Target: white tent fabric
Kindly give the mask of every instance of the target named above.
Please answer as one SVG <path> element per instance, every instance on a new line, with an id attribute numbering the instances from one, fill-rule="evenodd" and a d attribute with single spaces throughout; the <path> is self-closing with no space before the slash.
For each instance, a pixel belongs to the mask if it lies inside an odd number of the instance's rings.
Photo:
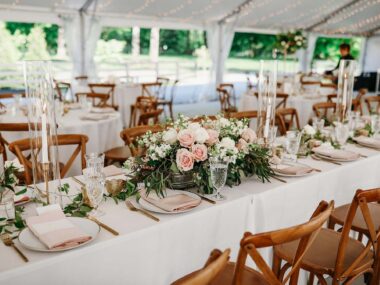
<path id="1" fill-rule="evenodd" d="M 98 40 L 100 36 L 102 28 L 100 18 L 93 16 L 85 15 L 85 27 L 84 32 L 85 30 L 84 45 L 84 72 L 81 74 L 87 74 L 90 78 L 96 76 L 96 66 L 94 61 L 94 57 Z"/>
<path id="2" fill-rule="evenodd" d="M 83 67 L 82 61 L 81 38 L 80 28 L 79 30 L 80 25 L 79 20 L 80 22 L 79 16 L 67 15 L 62 15 L 61 17 L 63 25 L 65 40 L 67 47 L 70 58 L 71 57 L 73 64 L 73 74 L 76 76 L 82 74 L 82 65 Z"/>

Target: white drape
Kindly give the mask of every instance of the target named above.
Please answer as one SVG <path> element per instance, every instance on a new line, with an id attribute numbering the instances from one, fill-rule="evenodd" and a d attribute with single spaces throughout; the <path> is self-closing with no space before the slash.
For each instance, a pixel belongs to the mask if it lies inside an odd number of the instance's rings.
<path id="1" fill-rule="evenodd" d="M 212 65 L 210 74 L 211 84 L 213 88 L 223 81 L 223 77 L 225 68 L 225 62 L 228 57 L 234 36 L 234 32 L 237 21 L 237 16 L 232 21 L 220 23 L 218 22 L 214 22 L 208 25 L 206 29 L 207 35 L 207 43 L 211 61 Z"/>
<path id="2" fill-rule="evenodd" d="M 96 67 L 94 59 L 95 54 L 98 40 L 100 36 L 102 27 L 101 23 L 99 18 L 91 15 L 85 15 L 85 25 L 84 29 L 85 33 L 85 41 L 84 66 L 86 74 L 91 78 L 96 76 Z"/>
<path id="3" fill-rule="evenodd" d="M 307 37 L 307 47 L 308 48 L 297 51 L 297 55 L 299 63 L 299 70 L 304 71 L 302 72 L 307 72 L 311 70 L 311 65 L 314 53 L 316 43 L 318 36 L 315 34 L 309 33 Z"/>
<path id="4" fill-rule="evenodd" d="M 81 40 L 80 23 L 80 19 L 79 15 L 60 15 L 62 22 L 62 26 L 64 30 L 64 35 L 68 53 L 71 59 L 73 66 L 73 74 L 74 76 L 82 74 L 82 61 Z"/>

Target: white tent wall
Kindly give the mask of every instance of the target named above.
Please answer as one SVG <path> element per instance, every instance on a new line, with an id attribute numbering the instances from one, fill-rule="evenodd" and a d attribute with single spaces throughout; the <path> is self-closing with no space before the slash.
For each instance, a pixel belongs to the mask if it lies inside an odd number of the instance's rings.
<path id="1" fill-rule="evenodd" d="M 363 72 L 376 72 L 380 67 L 380 37 L 376 36 L 367 39 L 366 49 L 363 62 L 364 62 Z"/>

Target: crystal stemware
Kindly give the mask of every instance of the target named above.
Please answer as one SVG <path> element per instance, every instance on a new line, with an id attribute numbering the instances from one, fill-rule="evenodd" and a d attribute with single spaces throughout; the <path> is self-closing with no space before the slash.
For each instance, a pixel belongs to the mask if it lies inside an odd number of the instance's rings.
<path id="1" fill-rule="evenodd" d="M 212 196 L 213 199 L 218 201 L 225 200 L 225 196 L 221 195 L 220 192 L 221 189 L 225 184 L 227 178 L 228 166 L 228 162 L 226 162 L 218 158 L 211 158 L 209 159 L 210 165 L 210 169 L 211 179 L 212 185 L 216 192 L 216 194 Z"/>
<path id="2" fill-rule="evenodd" d="M 90 213 L 90 215 L 95 216 L 100 216 L 104 214 L 103 212 L 98 209 L 98 208 L 101 203 L 103 199 L 103 195 L 105 188 L 105 176 L 103 172 L 104 162 L 104 154 L 92 153 L 86 155 L 86 167 L 88 167 L 84 170 L 84 174 L 86 181 L 85 186 L 87 191 L 88 197 L 94 209 Z"/>
<path id="3" fill-rule="evenodd" d="M 285 145 L 286 151 L 289 156 L 289 159 L 292 161 L 296 162 L 297 160 L 297 156 L 300 146 L 301 136 L 302 136 L 301 132 L 295 131 L 288 131 L 286 134 L 286 140 Z"/>
<path id="4" fill-rule="evenodd" d="M 337 123 L 335 127 L 335 138 L 338 143 L 342 146 L 344 146 L 346 143 L 349 137 L 350 131 L 349 132 L 349 127 L 346 125 L 341 123 Z"/>

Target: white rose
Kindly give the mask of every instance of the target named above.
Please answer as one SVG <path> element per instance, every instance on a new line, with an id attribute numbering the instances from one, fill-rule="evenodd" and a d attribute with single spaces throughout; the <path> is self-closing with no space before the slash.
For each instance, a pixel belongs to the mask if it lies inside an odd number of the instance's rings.
<path id="1" fill-rule="evenodd" d="M 195 135 L 195 139 L 197 143 L 201 143 L 202 144 L 206 142 L 209 138 L 209 135 L 205 128 L 199 127 L 201 128 L 196 129 L 194 133 Z"/>
<path id="2" fill-rule="evenodd" d="M 162 138 L 165 143 L 170 144 L 174 144 L 177 140 L 177 131 L 173 128 L 171 128 L 164 132 L 164 133 Z"/>
<path id="3" fill-rule="evenodd" d="M 197 129 L 201 128 L 201 125 L 199 123 L 195 122 L 191 123 L 190 123 L 188 127 L 189 130 L 190 128 L 190 130 L 195 132 Z"/>
<path id="4" fill-rule="evenodd" d="M 233 149 L 235 148 L 235 144 L 234 140 L 230 139 L 232 138 L 226 137 L 222 139 L 220 143 L 220 146 L 223 147 L 227 149 Z"/>
<path id="5" fill-rule="evenodd" d="M 221 127 L 226 127 L 230 125 L 230 121 L 228 119 L 224 118 L 220 118 L 219 122 L 220 122 Z"/>
<path id="6" fill-rule="evenodd" d="M 308 135 L 312 136 L 316 134 L 316 133 L 315 129 L 311 126 L 307 124 L 308 125 L 305 125 L 303 129 L 304 129 L 304 132 Z"/>

